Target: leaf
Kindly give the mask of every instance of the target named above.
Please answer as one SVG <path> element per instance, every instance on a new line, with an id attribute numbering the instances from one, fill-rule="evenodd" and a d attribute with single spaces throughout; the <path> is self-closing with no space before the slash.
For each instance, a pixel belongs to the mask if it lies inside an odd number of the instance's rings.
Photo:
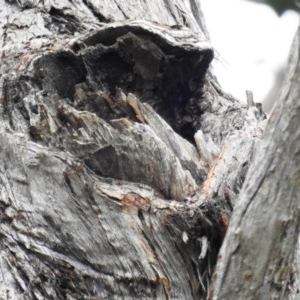
<path id="1" fill-rule="evenodd" d="M 300 11 L 295 3 L 298 0 L 251 0 L 249 1 L 263 3 L 267 4 L 273 8 L 276 12 L 278 15 L 282 15 L 286 10 L 293 10 Z"/>

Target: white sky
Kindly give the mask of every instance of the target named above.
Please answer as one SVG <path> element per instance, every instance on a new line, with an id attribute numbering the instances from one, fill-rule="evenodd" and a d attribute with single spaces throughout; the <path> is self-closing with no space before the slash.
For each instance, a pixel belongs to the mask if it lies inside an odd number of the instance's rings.
<path id="1" fill-rule="evenodd" d="M 284 66 L 288 55 L 292 40 L 299 22 L 299 16 L 296 12 L 290 11 L 285 12 L 282 17 L 278 17 L 274 10 L 266 5 L 243 0 L 201 0 L 202 7 L 213 45 L 220 55 L 220 59 L 214 63 L 215 72 L 224 90 L 230 93 L 242 101 L 246 101 L 245 89 L 253 90 L 255 102 L 262 102 L 274 83 L 275 75 L 278 70 Z"/>

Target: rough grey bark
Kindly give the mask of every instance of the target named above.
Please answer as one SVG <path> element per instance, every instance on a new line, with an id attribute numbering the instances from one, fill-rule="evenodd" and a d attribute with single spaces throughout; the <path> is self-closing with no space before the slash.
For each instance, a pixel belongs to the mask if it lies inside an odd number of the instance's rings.
<path id="1" fill-rule="evenodd" d="M 281 94 L 280 98 L 270 116 L 268 125 L 261 142 L 257 149 L 244 186 L 233 214 L 229 231 L 226 237 L 219 257 L 214 292 L 211 299 L 288 299 L 291 293 L 291 288 L 298 288 L 297 271 L 299 264 L 295 251 L 299 235 L 300 219 L 299 211 L 300 205 L 300 162 L 299 149 L 300 127 L 299 117 L 300 107 L 299 99 L 300 95 L 299 84 L 300 78 L 299 59 L 300 43 L 299 39 L 300 29 L 298 28 L 291 51 L 288 72 Z"/>
<path id="2" fill-rule="evenodd" d="M 1 99 L 0 142 L 0 226 L 1 246 L 0 299 L 206 299 L 217 256 L 229 224 L 232 209 L 241 205 L 236 203 L 250 163 L 256 142 L 261 138 L 265 120 L 260 105 L 249 101 L 248 106 L 244 106 L 222 90 L 210 69 L 214 51 L 210 43 L 198 0 L 114 1 L 73 0 L 69 1 L 0 0 L 1 71 L 0 88 Z"/>

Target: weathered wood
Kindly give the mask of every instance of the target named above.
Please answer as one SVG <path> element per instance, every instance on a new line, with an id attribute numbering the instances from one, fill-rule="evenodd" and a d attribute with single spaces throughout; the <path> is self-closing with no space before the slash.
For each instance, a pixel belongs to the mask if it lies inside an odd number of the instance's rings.
<path id="1" fill-rule="evenodd" d="M 206 29 L 199 2 L 195 0 L 155 1 L 69 1 L 0 1 L 1 101 L 0 137 L 0 189 L 0 219 L 1 253 L 0 298 L 13 299 L 205 299 L 220 247 L 229 224 L 232 208 L 238 206 L 237 199 L 250 163 L 256 142 L 261 138 L 265 116 L 253 102 L 248 108 L 222 91 L 210 68 L 214 52 Z"/>
<path id="2" fill-rule="evenodd" d="M 229 231 L 224 242 L 219 258 L 213 295 L 211 295 L 211 299 L 288 299 L 294 289 L 298 289 L 297 274 L 298 262 L 294 256 L 299 234 L 300 220 L 299 210 L 300 206 L 300 180 L 300 164 L 299 149 L 300 127 L 299 117 L 300 107 L 299 99 L 300 95 L 299 84 L 300 79 L 299 66 L 299 53 L 300 45 L 299 38 L 300 30 L 298 29 L 291 52 L 289 68 L 280 99 L 270 115 L 269 122 L 262 140 L 255 152 L 254 160 L 249 170 L 246 181 L 233 214 Z"/>

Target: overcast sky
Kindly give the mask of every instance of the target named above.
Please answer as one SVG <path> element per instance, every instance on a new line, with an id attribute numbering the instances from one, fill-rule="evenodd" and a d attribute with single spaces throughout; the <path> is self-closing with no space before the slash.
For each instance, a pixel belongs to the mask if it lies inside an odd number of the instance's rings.
<path id="1" fill-rule="evenodd" d="M 285 12 L 282 17 L 278 17 L 273 9 L 268 6 L 263 4 L 259 4 L 244 0 L 202 0 L 201 2 L 213 45 L 220 55 L 214 65 L 216 74 L 224 89 L 243 101 L 246 101 L 245 92 L 246 88 L 252 90 L 254 94 L 254 100 L 257 102 L 262 102 L 272 86 L 274 81 L 276 72 L 285 65 L 293 37 L 299 22 L 299 16 L 296 12 L 290 11 Z"/>

